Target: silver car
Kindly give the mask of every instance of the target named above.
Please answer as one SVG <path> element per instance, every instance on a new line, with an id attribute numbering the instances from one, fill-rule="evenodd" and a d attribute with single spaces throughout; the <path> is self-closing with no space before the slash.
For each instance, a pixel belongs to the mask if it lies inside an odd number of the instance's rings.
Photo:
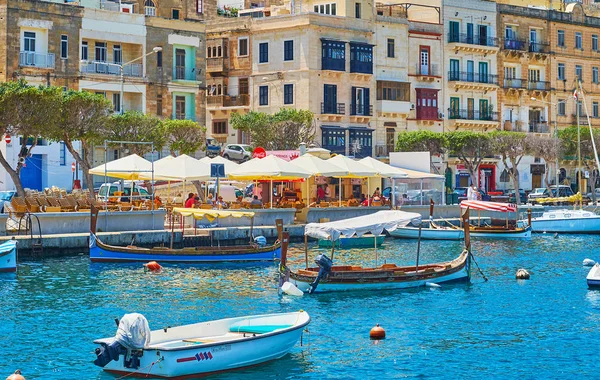
<path id="1" fill-rule="evenodd" d="M 233 161 L 244 162 L 250 159 L 252 155 L 252 149 L 250 145 L 242 144 L 229 144 L 223 149 L 222 156 L 225 158 Z"/>

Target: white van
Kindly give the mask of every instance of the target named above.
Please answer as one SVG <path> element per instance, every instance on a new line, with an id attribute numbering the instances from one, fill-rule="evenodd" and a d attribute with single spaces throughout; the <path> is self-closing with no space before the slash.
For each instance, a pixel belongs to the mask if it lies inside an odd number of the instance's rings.
<path id="1" fill-rule="evenodd" d="M 116 182 L 111 184 L 107 183 L 102 184 L 99 189 L 97 197 L 98 201 L 104 202 L 108 201 L 108 198 L 114 196 L 115 192 L 121 191 L 121 186 L 119 182 Z M 140 193 L 140 199 L 150 199 L 151 197 L 146 188 L 134 183 L 133 191 Z M 131 182 L 128 181 L 124 183 L 123 190 L 123 196 L 129 196 L 131 192 Z"/>
<path id="2" fill-rule="evenodd" d="M 224 201 L 229 202 L 237 201 L 236 200 L 238 196 L 243 196 L 243 191 L 235 186 L 227 185 L 219 185 L 219 195 L 222 196 Z M 210 184 L 208 190 L 209 188 L 209 193 L 213 195 L 213 198 L 216 198 L 215 189 L 215 184 Z"/>

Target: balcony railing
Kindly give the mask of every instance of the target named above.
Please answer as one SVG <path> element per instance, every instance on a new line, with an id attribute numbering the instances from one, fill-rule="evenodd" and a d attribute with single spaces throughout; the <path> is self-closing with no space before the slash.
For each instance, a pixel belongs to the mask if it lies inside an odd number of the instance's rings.
<path id="1" fill-rule="evenodd" d="M 523 88 L 523 89 L 527 87 L 527 80 L 518 78 L 520 79 L 504 79 L 503 88 Z"/>
<path id="2" fill-rule="evenodd" d="M 503 45 L 505 50 L 512 50 L 525 51 L 527 45 L 525 41 L 516 39 L 504 39 Z"/>
<path id="3" fill-rule="evenodd" d="M 324 70 L 345 71 L 345 59 L 337 58 L 329 58 L 323 57 L 322 60 L 322 70 Z"/>
<path id="4" fill-rule="evenodd" d="M 415 75 L 424 76 L 440 76 L 440 74 L 439 65 L 435 64 L 432 64 L 428 66 L 424 65 L 417 64 L 416 67 L 415 71 Z"/>
<path id="5" fill-rule="evenodd" d="M 82 62 L 80 65 L 80 73 L 93 74 L 120 75 L 121 67 L 117 64 L 109 63 L 107 62 L 94 61 L 90 62 Z M 143 64 L 128 64 L 130 65 L 123 66 L 123 75 L 131 77 L 143 77 Z"/>
<path id="6" fill-rule="evenodd" d="M 462 33 L 448 33 L 448 43 L 461 43 L 475 45 L 488 46 L 493 47 L 498 46 L 498 39 L 493 37 L 479 35 L 475 35 Z"/>
<path id="7" fill-rule="evenodd" d="M 207 96 L 207 105 L 210 106 L 235 107 L 249 106 L 250 102 L 249 101 L 249 94 L 242 94 L 235 96 L 223 95 L 211 96 Z"/>
<path id="8" fill-rule="evenodd" d="M 321 114 L 327 114 L 344 115 L 345 113 L 345 103 L 323 103 L 325 102 L 321 103 Z"/>
<path id="9" fill-rule="evenodd" d="M 448 74 L 449 81 L 454 81 L 471 82 L 491 84 L 498 84 L 498 79 L 497 75 L 478 73 L 468 72 L 450 71 Z"/>
<path id="10" fill-rule="evenodd" d="M 371 62 L 364 62 L 356 60 L 351 60 L 350 63 L 350 72 L 353 73 L 357 73 L 372 74 L 373 72 L 373 63 Z"/>
<path id="11" fill-rule="evenodd" d="M 355 104 L 351 104 L 351 111 L 350 115 L 368 116 L 372 116 L 373 114 L 373 109 L 372 105 Z"/>
<path id="12" fill-rule="evenodd" d="M 531 79 L 528 83 L 528 88 L 529 90 L 548 91 L 550 90 L 550 82 L 544 81 L 531 81 Z"/>
<path id="13" fill-rule="evenodd" d="M 174 80 L 178 80 L 195 81 L 196 79 L 195 67 L 181 66 L 176 66 L 173 74 Z"/>
<path id="14" fill-rule="evenodd" d="M 405 19 L 409 16 L 405 5 L 390 5 L 376 4 L 376 11 L 378 16 L 383 16 L 397 18 L 401 18 Z"/>
<path id="15" fill-rule="evenodd" d="M 529 132 L 532 133 L 549 133 L 550 131 L 549 127 L 547 123 L 548 122 L 540 122 L 530 121 L 529 124 Z"/>
<path id="16" fill-rule="evenodd" d="M 32 67 L 47 68 L 55 68 L 55 54 L 47 54 L 22 51 L 19 55 L 19 65 L 22 66 Z"/>
<path id="17" fill-rule="evenodd" d="M 545 54 L 549 53 L 550 49 L 550 45 L 546 43 L 536 42 L 529 42 L 529 52 L 537 53 L 541 53 Z"/>
<path id="18" fill-rule="evenodd" d="M 449 119 L 477 120 L 488 121 L 498 121 L 498 112 L 484 111 L 484 112 L 473 110 L 449 110 Z"/>

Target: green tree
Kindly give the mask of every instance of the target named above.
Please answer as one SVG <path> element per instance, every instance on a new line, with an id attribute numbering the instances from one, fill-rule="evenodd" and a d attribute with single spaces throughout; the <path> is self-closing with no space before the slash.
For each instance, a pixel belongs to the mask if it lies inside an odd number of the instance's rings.
<path id="1" fill-rule="evenodd" d="M 112 146 L 120 150 L 121 155 L 134 154 L 141 156 L 152 151 L 152 146 L 156 150 L 162 149 L 165 144 L 165 136 L 161 119 L 151 115 L 135 111 L 126 111 L 121 114 L 113 114 L 109 119 L 109 127 L 105 136 L 107 140 L 115 141 L 138 142 L 151 143 L 154 145 L 146 144 L 128 144 L 126 143 L 114 145 Z"/>
<path id="2" fill-rule="evenodd" d="M 315 137 L 315 127 L 313 121 L 314 116 L 312 112 L 306 110 L 282 109 L 279 112 L 269 115 L 265 113 L 252 111 L 244 115 L 236 113 L 232 114 L 230 121 L 233 128 L 250 134 L 252 142 L 255 146 L 261 146 L 268 150 L 280 150 L 297 149 L 302 142 L 309 144 L 313 142 Z"/>
<path id="3" fill-rule="evenodd" d="M 399 134 L 396 144 L 396 150 L 402 152 L 430 152 L 430 167 L 439 174 L 438 170 L 433 163 L 433 155 L 441 155 L 445 153 L 445 138 L 443 133 L 439 133 L 426 130 L 416 130 L 418 131 L 403 132 Z"/>
<path id="4" fill-rule="evenodd" d="M 583 126 L 580 133 L 581 139 L 581 150 L 582 170 L 588 171 L 590 174 L 590 183 L 593 189 L 598 177 L 596 170 L 596 165 L 593 146 L 589 128 Z M 575 165 L 577 165 L 577 126 L 572 126 L 559 130 L 559 138 L 564 159 L 569 160 Z M 600 148 L 600 131 L 596 129 L 593 129 L 593 137 L 597 148 Z M 587 189 L 579 190 L 584 196 Z M 595 191 L 592 192 L 594 195 Z"/>
<path id="5" fill-rule="evenodd" d="M 171 155 L 175 156 L 176 153 L 192 155 L 201 148 L 202 148 L 206 141 L 205 133 L 207 128 L 200 126 L 197 122 L 190 120 L 185 120 L 173 119 L 163 121 L 163 133 L 165 140 L 165 145 L 170 151 Z"/>
<path id="6" fill-rule="evenodd" d="M 476 174 L 483 159 L 488 156 L 492 155 L 493 151 L 489 134 L 485 133 L 480 133 L 468 131 L 453 131 L 444 134 L 445 140 L 445 146 L 448 153 L 459 158 L 469 173 L 470 177 L 472 183 L 476 183 Z"/>
<path id="7" fill-rule="evenodd" d="M 548 190 L 548 193 L 551 194 L 550 183 L 550 165 L 554 163 L 558 157 L 560 159 L 561 151 L 561 145 L 557 139 L 553 137 L 539 136 L 533 135 L 529 137 L 530 142 L 529 146 L 531 155 L 544 159 L 545 165 L 545 177 L 544 175 L 545 186 Z M 558 171 L 558 168 L 554 169 Z"/>
<path id="8" fill-rule="evenodd" d="M 20 177 L 20 173 L 26 159 L 38 143 L 38 138 L 47 138 L 47 130 L 60 124 L 60 89 L 55 87 L 29 86 L 24 80 L 0 83 L 0 131 L 2 135 L 7 134 L 21 136 L 19 155 L 19 160 L 14 168 L 0 150 L 0 163 L 10 176 L 19 196 L 24 196 L 24 190 Z M 18 145 L 17 140 L 13 144 Z"/>
<path id="9" fill-rule="evenodd" d="M 518 166 L 524 156 L 528 154 L 530 150 L 530 143 L 531 141 L 525 133 L 501 131 L 490 133 L 489 136 L 490 142 L 493 153 L 500 155 L 505 168 L 512 180 L 515 191 L 516 204 L 520 204 L 521 202 L 519 194 L 519 173 Z"/>

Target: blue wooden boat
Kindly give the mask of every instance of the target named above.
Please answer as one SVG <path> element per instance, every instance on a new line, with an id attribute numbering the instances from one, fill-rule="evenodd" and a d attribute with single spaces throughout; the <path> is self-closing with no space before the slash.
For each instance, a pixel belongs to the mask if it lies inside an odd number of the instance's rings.
<path id="1" fill-rule="evenodd" d="M 357 248 L 370 248 L 374 247 L 375 243 L 375 236 L 370 234 L 361 236 L 341 237 L 335 242 L 336 248 L 346 249 Z M 319 248 L 331 248 L 334 243 L 328 239 L 319 239 L 318 244 Z M 377 235 L 376 240 L 377 246 L 380 246 L 384 243 L 385 235 Z"/>
<path id="2" fill-rule="evenodd" d="M 287 250 L 287 241 L 282 246 L 283 228 L 282 220 L 277 220 L 278 239 L 273 245 L 259 245 L 252 241 L 247 245 L 225 246 L 203 246 L 175 249 L 164 246 L 151 248 L 145 248 L 134 246 L 114 246 L 103 243 L 96 234 L 96 225 L 98 210 L 93 207 L 92 211 L 90 238 L 89 244 L 90 250 L 90 261 L 95 262 L 143 262 L 152 261 L 174 263 L 237 262 L 270 261 L 280 259 L 282 250 Z M 224 217 L 237 217 L 248 216 L 253 218 L 254 212 L 244 212 L 177 208 L 172 210 L 184 216 L 192 216 L 196 219 Z M 252 229 L 250 235 L 252 240 Z"/>
<path id="3" fill-rule="evenodd" d="M 17 266 L 17 240 L 10 240 L 0 245 L 0 272 L 16 272 Z"/>

